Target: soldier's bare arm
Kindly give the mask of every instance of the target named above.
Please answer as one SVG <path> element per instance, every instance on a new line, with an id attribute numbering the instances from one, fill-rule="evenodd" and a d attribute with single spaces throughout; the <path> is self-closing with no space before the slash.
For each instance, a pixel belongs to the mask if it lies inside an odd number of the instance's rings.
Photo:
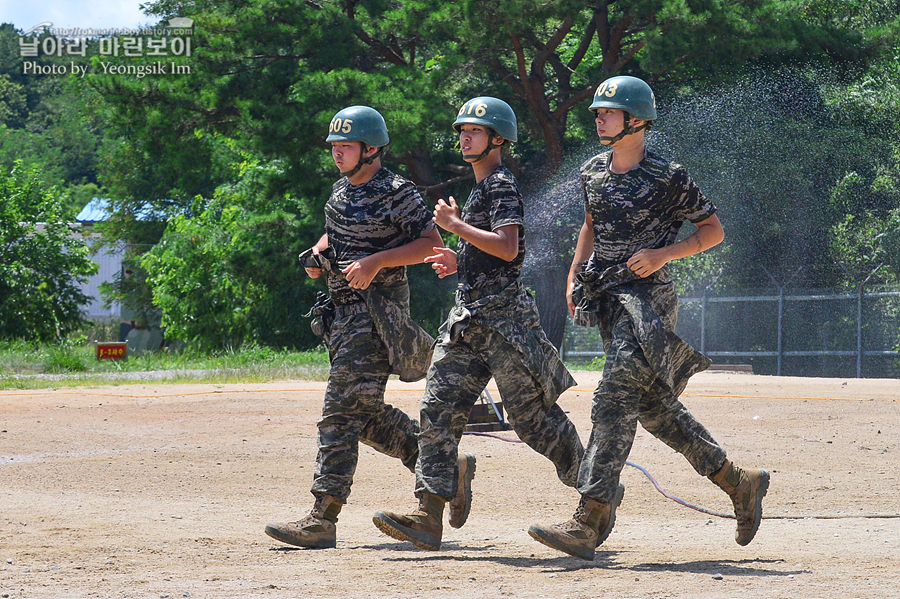
<path id="1" fill-rule="evenodd" d="M 351 288 L 366 289 L 377 274 L 383 268 L 402 266 L 420 263 L 432 252 L 434 247 L 444 244 L 436 227 L 421 237 L 405 245 L 376 253 L 356 261 L 342 270 Z"/>
<path id="2" fill-rule="evenodd" d="M 724 237 L 724 231 L 720 221 L 715 214 L 696 224 L 698 230 L 681 241 L 667 247 L 656 249 L 642 249 L 635 253 L 627 262 L 628 267 L 641 277 L 646 277 L 660 269 L 669 261 L 686 257 L 705 251 L 723 241 Z"/>
<path id="3" fill-rule="evenodd" d="M 483 230 L 468 224 L 460 218 L 460 211 L 452 195 L 447 203 L 441 198 L 436 206 L 434 213 L 435 222 L 442 228 L 457 235 L 484 252 L 507 261 L 515 259 L 518 254 L 519 236 L 519 225 L 506 225 L 492 231 Z"/>

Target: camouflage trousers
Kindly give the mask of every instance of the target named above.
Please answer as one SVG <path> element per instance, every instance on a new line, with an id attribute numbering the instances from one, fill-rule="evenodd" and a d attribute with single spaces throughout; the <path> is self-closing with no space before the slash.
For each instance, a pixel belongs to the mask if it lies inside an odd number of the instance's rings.
<path id="1" fill-rule="evenodd" d="M 676 451 L 682 454 L 700 475 L 707 476 L 715 473 L 724 463 L 726 454 L 705 428 L 688 410 L 673 393 L 664 387 L 646 359 L 634 333 L 634 326 L 625 309 L 612 307 L 614 314 L 610 321 L 610 336 L 605 341 L 606 361 L 600 382 L 594 393 L 591 417 L 593 426 L 578 477 L 577 490 L 583 495 L 601 502 L 611 502 L 619 482 L 619 477 L 632 447 L 638 422 L 650 433 Z"/>
<path id="2" fill-rule="evenodd" d="M 421 431 L 419 437 L 419 459 L 416 465 L 416 495 L 427 492 L 451 499 L 456 491 L 458 475 L 458 446 L 471 410 L 493 375 L 510 423 L 520 439 L 555 465 L 559 479 L 568 486 L 575 487 L 584 449 L 575 427 L 558 405 L 546 406 L 543 397 L 543 390 L 524 365 L 519 353 L 497 332 L 489 328 L 470 322 L 457 341 L 437 343 L 426 379 L 426 389 L 421 408 Z"/>
<path id="3" fill-rule="evenodd" d="M 371 317 L 362 304 L 338 307 L 331 329 L 329 348 L 331 368 L 324 401 L 322 418 L 318 424 L 318 450 L 311 493 L 331 495 L 345 503 L 349 495 L 358 460 L 358 445 L 360 441 L 389 456 L 399 458 L 405 466 L 414 472 L 418 453 L 417 437 L 420 426 L 404 412 L 384 402 L 384 393 L 390 370 L 387 348 L 375 331 Z M 358 310 L 349 309 L 359 306 Z"/>

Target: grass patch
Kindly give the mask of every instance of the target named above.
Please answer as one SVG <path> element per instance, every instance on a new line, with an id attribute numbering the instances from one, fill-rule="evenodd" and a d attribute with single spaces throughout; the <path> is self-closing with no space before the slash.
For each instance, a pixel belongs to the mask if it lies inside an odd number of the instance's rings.
<path id="1" fill-rule="evenodd" d="M 39 388 L 104 384 L 121 384 L 139 382 L 183 383 L 188 382 L 234 383 L 265 382 L 294 379 L 313 380 L 327 380 L 329 368 L 328 355 L 324 348 L 308 351 L 280 351 L 258 346 L 249 346 L 240 350 L 223 351 L 210 355 L 193 352 L 189 349 L 181 352 L 146 352 L 138 356 L 130 356 L 125 360 L 96 360 L 94 341 L 64 341 L 57 344 L 35 344 L 18 341 L 0 341 L 0 389 Z"/>
<path id="2" fill-rule="evenodd" d="M 210 354 L 201 354 L 192 350 L 149 352 L 123 360 L 96 360 L 94 337 L 112 337 L 111 328 L 106 335 L 100 330 L 90 337 L 84 335 L 55 344 L 38 344 L 19 341 L 0 341 L 0 389 L 33 389 L 66 386 L 113 385 L 133 383 L 258 383 L 288 380 L 327 380 L 330 366 L 327 351 L 322 347 L 308 351 L 283 351 L 252 345 L 236 350 L 223 350 Z M 567 367 L 573 371 L 601 371 L 606 357 L 600 357 L 588 362 L 568 362 Z"/>
<path id="3" fill-rule="evenodd" d="M 43 365 L 43 371 L 50 373 L 63 373 L 84 372 L 88 369 L 86 356 L 82 350 L 73 343 L 66 341 L 57 345 L 49 346 L 41 351 L 44 360 Z"/>
<path id="4" fill-rule="evenodd" d="M 588 362 L 573 362 L 567 361 L 566 365 L 569 370 L 588 371 L 602 371 L 607 357 L 604 356 L 594 358 Z"/>

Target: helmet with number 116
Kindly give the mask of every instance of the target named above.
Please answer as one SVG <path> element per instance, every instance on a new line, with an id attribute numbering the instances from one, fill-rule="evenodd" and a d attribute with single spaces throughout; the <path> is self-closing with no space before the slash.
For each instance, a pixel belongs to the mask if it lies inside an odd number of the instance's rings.
<path id="1" fill-rule="evenodd" d="M 656 104 L 654 93 L 648 84 L 642 80 L 631 76 L 616 76 L 606 80 L 599 85 L 595 92 L 593 101 L 589 108 L 593 113 L 602 108 L 619 109 L 625 112 L 625 127 L 621 133 L 614 137 L 601 137 L 601 141 L 615 142 L 627 135 L 635 133 L 650 126 L 652 121 L 657 118 Z M 631 118 L 646 121 L 644 125 L 636 128 L 631 125 Z"/>
<path id="2" fill-rule="evenodd" d="M 458 113 L 457 117 L 452 126 L 458 133 L 464 124 L 473 124 L 487 127 L 491 136 L 487 148 L 480 155 L 465 158 L 473 158 L 477 161 L 483 159 L 491 150 L 501 146 L 493 143 L 493 135 L 499 136 L 511 142 L 517 142 L 517 122 L 515 114 L 510 106 L 502 100 L 492 97 L 476 97 L 463 104 Z"/>
<path id="3" fill-rule="evenodd" d="M 505 102 L 499 99 L 491 97 L 476 97 L 463 104 L 458 113 L 457 119 L 453 122 L 453 128 L 458 132 L 461 126 L 468 123 L 484 125 L 492 129 L 496 134 L 512 142 L 517 142 L 517 120 L 512 108 Z"/>

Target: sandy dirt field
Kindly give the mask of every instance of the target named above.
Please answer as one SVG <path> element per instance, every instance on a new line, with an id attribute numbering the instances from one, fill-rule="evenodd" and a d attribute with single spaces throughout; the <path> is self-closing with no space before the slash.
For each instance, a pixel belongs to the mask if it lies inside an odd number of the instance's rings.
<path id="1" fill-rule="evenodd" d="M 310 509 L 316 425 L 325 383 L 293 381 L 261 385 L 141 385 L 0 392 L 0 597 L 7 598 L 231 598 L 580 598 L 900 598 L 900 431 L 900 381 L 781 378 L 717 372 L 695 375 L 683 399 L 738 464 L 769 468 L 773 479 L 764 505 L 766 517 L 754 542 L 743 548 L 733 542 L 734 522 L 694 511 L 663 497 L 637 468 L 626 467 L 622 479 L 627 489 L 614 531 L 591 563 L 562 555 L 533 541 L 525 532 L 531 523 L 567 520 L 577 503 L 577 494 L 557 481 L 552 464 L 525 446 L 489 437 L 465 436 L 460 447 L 477 455 L 473 510 L 465 528 L 445 528 L 443 548 L 427 553 L 382 535 L 370 521 L 375 510 L 413 508 L 413 476 L 398 463 L 363 446 L 352 494 L 340 517 L 336 550 L 302 550 L 278 544 L 262 532 L 269 521 L 298 519 Z M 713 511 L 730 512 L 729 500 L 709 481 L 696 475 L 682 457 L 640 430 L 629 460 L 647 469 L 669 493 Z M 598 374 L 588 372 L 559 401 L 587 439 L 591 398 Z M 390 381 L 388 401 L 416 415 L 423 385 Z"/>

